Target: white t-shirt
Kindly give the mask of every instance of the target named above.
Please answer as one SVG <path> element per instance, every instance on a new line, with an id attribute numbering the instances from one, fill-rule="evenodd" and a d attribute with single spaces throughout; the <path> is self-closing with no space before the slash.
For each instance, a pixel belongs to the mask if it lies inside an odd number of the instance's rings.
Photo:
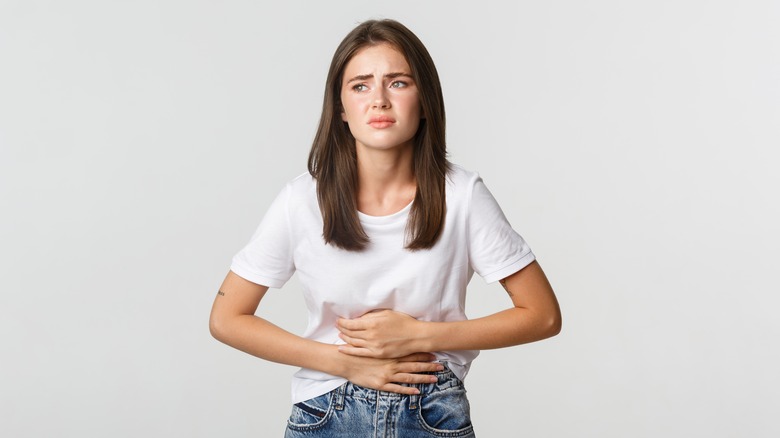
<path id="1" fill-rule="evenodd" d="M 316 181 L 307 172 L 288 183 L 272 204 L 247 246 L 234 256 L 230 270 L 251 282 L 274 288 L 281 288 L 294 273 L 298 273 L 309 315 L 308 326 L 302 337 L 329 344 L 342 344 L 335 327 L 337 317 L 355 318 L 375 309 L 392 309 L 425 321 L 465 321 L 465 292 L 474 271 L 489 283 L 502 279 L 530 264 L 536 258 L 521 236 L 514 231 L 478 174 L 453 165 L 447 179 L 446 192 L 446 221 L 440 240 L 429 250 L 408 251 L 404 248 L 406 223 L 411 204 L 395 214 L 379 217 L 359 213 L 359 219 L 370 240 L 368 247 L 362 252 L 348 251 L 323 243 L 323 225 L 316 194 Z M 346 382 L 343 378 L 310 369 L 301 369 L 293 376 L 292 399 L 295 403 L 326 393 Z M 463 380 L 478 350 L 434 352 L 440 361 L 446 361 L 456 375 Z"/>

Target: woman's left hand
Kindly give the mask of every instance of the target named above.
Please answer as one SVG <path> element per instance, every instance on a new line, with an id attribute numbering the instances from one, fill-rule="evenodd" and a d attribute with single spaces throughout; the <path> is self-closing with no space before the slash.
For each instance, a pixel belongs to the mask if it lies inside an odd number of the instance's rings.
<path id="1" fill-rule="evenodd" d="M 408 315 L 400 312 L 385 309 L 369 312 L 356 319 L 350 319 L 338 318 L 337 327 L 340 332 L 340 338 L 348 344 L 338 348 L 341 352 L 356 356 L 379 358 L 397 358 L 424 351 L 417 341 L 421 339 L 421 327 L 423 323 Z"/>

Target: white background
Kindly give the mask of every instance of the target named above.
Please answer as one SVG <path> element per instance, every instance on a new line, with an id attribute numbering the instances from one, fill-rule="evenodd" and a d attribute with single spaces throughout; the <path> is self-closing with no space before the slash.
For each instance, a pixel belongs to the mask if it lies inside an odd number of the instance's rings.
<path id="1" fill-rule="evenodd" d="M 780 434 L 775 414 L 780 406 L 778 288 L 780 99 L 780 6 L 777 1 L 563 1 L 532 2 L 370 1 L 309 2 L 211 1 L 1 1 L 0 13 L 0 429 L 8 437 L 281 437 L 289 410 L 289 379 L 294 369 L 257 359 L 213 341 L 206 328 L 210 304 L 234 254 L 244 245 L 283 183 L 302 172 L 319 116 L 327 66 L 338 43 L 358 22 L 370 18 L 396 18 L 416 32 L 436 60 L 444 88 L 451 160 L 481 173 L 513 224 L 530 243 L 556 289 L 564 315 L 564 330 L 558 337 L 536 344 L 482 353 L 467 380 L 477 433 L 482 437 L 774 437 Z M 296 280 L 265 298 L 260 314 L 293 331 L 302 332 L 306 319 Z M 475 277 L 470 290 L 469 315 L 479 317 L 509 304 L 501 288 Z"/>

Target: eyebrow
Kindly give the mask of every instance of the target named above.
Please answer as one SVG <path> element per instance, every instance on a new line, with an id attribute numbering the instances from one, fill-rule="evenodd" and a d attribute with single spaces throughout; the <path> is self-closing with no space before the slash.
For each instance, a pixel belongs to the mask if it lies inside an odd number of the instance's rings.
<path id="1" fill-rule="evenodd" d="M 399 77 L 407 77 L 413 80 L 413 78 L 410 74 L 402 72 L 392 72 L 384 75 L 384 79 L 385 78 L 393 79 Z M 362 75 L 358 75 L 348 80 L 347 83 L 348 84 L 355 81 L 360 81 L 370 79 L 375 76 L 372 74 L 366 74 Z"/>

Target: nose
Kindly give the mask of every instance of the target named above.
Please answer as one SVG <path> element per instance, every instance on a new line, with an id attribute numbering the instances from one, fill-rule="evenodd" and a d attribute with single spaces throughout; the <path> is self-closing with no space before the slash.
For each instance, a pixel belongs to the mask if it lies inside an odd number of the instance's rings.
<path id="1" fill-rule="evenodd" d="M 373 102 L 372 107 L 376 109 L 385 109 L 390 108 L 390 103 L 387 98 L 386 91 L 383 87 L 378 87 L 375 92 Z"/>

